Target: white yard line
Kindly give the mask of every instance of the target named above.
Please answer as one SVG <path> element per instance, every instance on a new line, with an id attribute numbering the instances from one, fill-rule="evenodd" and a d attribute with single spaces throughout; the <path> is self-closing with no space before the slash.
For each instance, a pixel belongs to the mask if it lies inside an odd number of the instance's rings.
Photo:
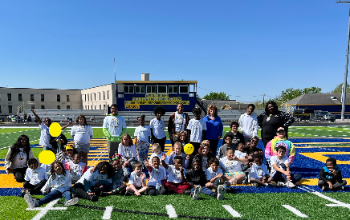
<path id="1" fill-rule="evenodd" d="M 107 206 L 104 212 L 102 219 L 111 219 L 111 214 L 113 210 L 113 206 Z"/>
<path id="2" fill-rule="evenodd" d="M 289 205 L 281 205 L 290 211 L 292 212 L 299 217 L 306 218 L 308 218 L 308 216 L 304 214 L 297 209 Z"/>
<path id="3" fill-rule="evenodd" d="M 168 205 L 166 205 L 167 215 L 168 213 L 169 218 L 176 218 L 178 217 L 176 211 L 172 205 L 170 204 Z"/>
<path id="4" fill-rule="evenodd" d="M 239 213 L 235 210 L 229 205 L 221 205 L 234 217 L 241 217 L 241 214 Z"/>
<path id="5" fill-rule="evenodd" d="M 31 211 L 39 211 L 37 210 L 41 211 L 31 219 L 34 220 L 39 220 L 46 215 L 49 210 L 65 210 L 68 208 L 66 207 L 53 207 L 58 201 L 60 199 L 55 199 L 57 200 L 54 200 L 49 203 L 44 207 L 39 207 L 31 209 L 27 208 L 26 210 Z"/>

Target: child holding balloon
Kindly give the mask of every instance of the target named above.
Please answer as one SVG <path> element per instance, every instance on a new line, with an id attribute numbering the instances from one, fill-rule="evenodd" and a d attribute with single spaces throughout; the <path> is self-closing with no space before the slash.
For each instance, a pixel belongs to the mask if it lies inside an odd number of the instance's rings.
<path id="1" fill-rule="evenodd" d="M 194 108 L 192 111 L 195 117 L 195 118 L 190 120 L 187 127 L 188 134 L 190 142 L 194 147 L 195 149 L 195 153 L 197 153 L 199 148 L 202 141 L 205 136 L 205 133 L 207 129 L 205 120 L 200 118 L 201 113 L 201 109 L 199 108 Z"/>
<path id="2" fill-rule="evenodd" d="M 174 163 L 174 159 L 176 156 L 180 156 L 182 157 L 184 162 L 184 166 L 182 166 L 186 169 L 188 168 L 190 161 L 190 156 L 188 155 L 192 154 L 192 152 L 188 152 L 184 153 L 180 151 L 182 151 L 182 147 L 181 143 L 177 141 L 177 142 L 174 143 L 173 150 L 169 155 L 168 160 L 168 165 L 173 165 Z M 192 150 L 193 152 L 193 149 Z M 187 153 L 189 154 L 186 154 Z"/>

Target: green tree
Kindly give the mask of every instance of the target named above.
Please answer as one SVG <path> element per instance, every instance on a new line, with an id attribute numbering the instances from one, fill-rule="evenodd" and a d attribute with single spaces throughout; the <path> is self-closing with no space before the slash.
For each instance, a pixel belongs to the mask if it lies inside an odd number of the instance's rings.
<path id="1" fill-rule="evenodd" d="M 330 92 L 333 93 L 342 93 L 342 91 L 343 83 L 342 83 L 338 85 L 337 85 L 335 89 L 332 91 Z M 350 91 L 350 86 L 348 83 L 347 86 L 346 92 L 349 93 Z"/>
<path id="2" fill-rule="evenodd" d="M 320 93 L 322 89 L 317 87 L 311 87 L 311 88 L 297 89 L 289 88 L 284 91 L 282 91 L 281 95 L 276 97 L 276 99 L 275 99 L 277 104 L 282 104 L 288 101 L 300 96 L 300 95 L 312 93 Z"/>
<path id="3" fill-rule="evenodd" d="M 220 93 L 214 92 L 210 92 L 210 93 L 204 96 L 203 99 L 212 100 L 229 100 L 229 96 L 227 95 L 225 94 L 227 93 L 221 92 Z"/>

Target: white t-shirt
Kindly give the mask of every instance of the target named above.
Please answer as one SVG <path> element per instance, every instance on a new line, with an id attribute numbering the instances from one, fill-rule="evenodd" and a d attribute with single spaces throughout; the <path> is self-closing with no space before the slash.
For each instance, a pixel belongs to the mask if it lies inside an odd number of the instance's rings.
<path id="1" fill-rule="evenodd" d="M 158 156 L 161 161 L 161 156 L 164 154 L 166 158 L 165 159 L 164 161 L 168 164 L 169 163 L 167 155 L 165 152 L 161 152 L 160 154 L 152 153 L 151 157 L 150 155 L 150 160 L 149 160 L 151 164 L 152 162 L 152 160 L 154 156 Z"/>
<path id="2" fill-rule="evenodd" d="M 164 122 L 163 120 L 159 120 L 159 121 L 155 118 L 150 121 L 150 129 L 153 129 L 153 133 L 154 135 L 157 139 L 161 139 L 165 137 L 166 137 L 165 130 L 164 132 L 165 127 Z"/>
<path id="3" fill-rule="evenodd" d="M 79 164 L 74 164 L 76 163 L 70 161 L 68 164 L 69 164 L 69 168 L 73 170 L 70 173 L 70 177 L 72 181 L 76 181 L 80 179 L 83 174 L 83 170 L 85 169 L 86 163 L 82 162 L 77 163 Z"/>
<path id="4" fill-rule="evenodd" d="M 168 181 L 171 182 L 175 183 L 179 183 L 183 182 L 181 180 L 181 174 L 180 170 L 177 170 L 174 165 L 169 165 L 167 170 L 168 174 Z M 186 172 L 185 168 L 183 173 L 184 175 L 185 178 Z"/>
<path id="5" fill-rule="evenodd" d="M 27 155 L 24 151 L 24 148 L 19 148 L 19 152 L 15 157 L 13 163 L 13 168 L 20 168 L 27 167 Z"/>
<path id="6" fill-rule="evenodd" d="M 278 155 L 273 155 L 275 156 L 272 156 L 270 160 L 271 168 L 271 176 L 275 176 L 273 175 L 277 172 L 276 171 L 273 166 L 273 164 L 277 164 L 278 167 L 281 167 L 279 166 L 281 163 L 285 164 L 289 164 L 289 158 L 286 156 L 285 155 L 282 159 L 278 159 L 277 156 Z"/>
<path id="7" fill-rule="evenodd" d="M 151 135 L 151 131 L 149 126 L 139 126 L 135 129 L 134 136 L 137 136 L 138 140 L 141 142 L 149 143 L 149 138 Z"/>
<path id="8" fill-rule="evenodd" d="M 78 144 L 82 145 L 90 143 L 90 140 L 93 136 L 93 130 L 91 126 L 89 125 L 81 126 L 83 125 L 77 124 L 79 125 L 74 125 L 71 130 L 71 136 L 74 136 L 74 142 Z"/>
<path id="9" fill-rule="evenodd" d="M 178 114 L 176 111 L 175 113 L 174 120 L 175 128 L 175 132 L 179 132 L 180 131 L 185 130 L 186 118 L 184 113 L 182 114 Z"/>
<path id="10" fill-rule="evenodd" d="M 190 141 L 191 142 L 197 143 L 201 143 L 202 139 L 202 135 L 204 130 L 207 130 L 206 123 L 204 119 L 197 120 L 195 119 L 191 119 L 189 122 L 188 127 L 187 125 L 187 130 L 191 130 Z"/>
<path id="11" fill-rule="evenodd" d="M 125 119 L 122 117 L 118 115 L 118 116 L 109 115 L 105 117 L 103 125 L 103 128 L 108 128 L 108 130 L 112 137 L 118 137 L 121 135 L 122 131 L 123 128 L 127 128 L 126 127 Z"/>
<path id="12" fill-rule="evenodd" d="M 47 146 L 48 148 L 52 148 L 51 144 L 49 143 L 50 139 L 51 136 L 49 132 L 49 128 L 42 122 L 39 126 L 39 127 L 41 130 L 41 134 L 40 138 L 39 145 Z"/>
<path id="13" fill-rule="evenodd" d="M 29 181 L 30 184 L 35 185 L 41 182 L 42 180 L 47 179 L 48 179 L 48 177 L 45 169 L 41 167 L 37 167 L 39 168 L 32 170 L 31 168 L 27 168 L 24 180 Z"/>
<path id="14" fill-rule="evenodd" d="M 132 184 L 136 187 L 142 187 L 142 181 L 141 176 L 142 172 L 139 177 L 138 175 L 137 175 L 135 171 L 133 171 L 130 176 L 128 184 L 130 184 L 128 185 Z M 144 184 L 146 184 L 146 178 L 144 178 Z"/>
<path id="15" fill-rule="evenodd" d="M 234 155 L 239 158 L 245 158 L 246 154 L 247 153 L 244 153 L 238 150 L 235 150 Z"/>
<path id="16" fill-rule="evenodd" d="M 52 185 L 52 190 L 57 190 L 61 192 L 62 193 L 69 190 L 71 187 L 71 181 L 70 177 L 69 172 L 66 172 L 65 176 L 64 174 L 58 175 L 56 172 L 55 179 L 54 178 L 53 180 L 51 175 L 48 180 L 44 186 L 41 190 L 42 191 L 48 191 L 48 190 Z"/>
<path id="17" fill-rule="evenodd" d="M 128 160 L 132 158 L 135 158 L 133 159 L 137 160 L 137 156 L 136 147 L 133 143 L 131 146 L 125 146 L 121 144 L 123 143 L 120 143 L 118 149 L 118 153 L 123 156 L 123 161 Z"/>
<path id="18" fill-rule="evenodd" d="M 206 176 L 208 181 L 209 181 L 216 176 L 221 173 L 222 175 L 223 173 L 223 172 L 221 168 L 219 166 L 216 172 L 213 171 L 211 167 L 209 167 L 206 171 Z M 218 185 L 218 183 L 220 178 L 216 178 L 214 182 L 213 183 L 214 185 Z"/>
<path id="19" fill-rule="evenodd" d="M 162 183 L 161 181 L 165 179 L 166 179 L 166 171 L 164 167 L 160 166 L 159 169 L 152 167 L 152 172 L 149 173 L 149 177 L 148 186 L 156 186 L 158 182 L 159 185 L 163 184 Z"/>
<path id="20" fill-rule="evenodd" d="M 219 163 L 221 168 L 222 168 L 225 173 L 231 173 L 239 171 L 242 171 L 242 166 L 241 168 L 242 163 L 240 161 L 232 160 L 228 160 L 227 156 L 222 158 L 221 158 Z"/>
<path id="21" fill-rule="evenodd" d="M 256 164 L 254 162 L 250 169 L 250 177 L 252 177 L 256 179 L 261 180 L 265 175 L 269 175 L 269 172 L 266 165 L 264 164 L 263 164 L 259 166 Z"/>

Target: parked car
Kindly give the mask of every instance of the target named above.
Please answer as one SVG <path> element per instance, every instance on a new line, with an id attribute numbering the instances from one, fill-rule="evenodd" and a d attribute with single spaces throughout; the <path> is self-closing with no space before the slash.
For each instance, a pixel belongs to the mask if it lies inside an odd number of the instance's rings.
<path id="1" fill-rule="evenodd" d="M 293 118 L 294 117 L 296 121 L 303 121 L 310 120 L 311 113 L 312 114 L 313 114 L 316 112 L 312 109 L 295 109 L 293 114 Z"/>
<path id="2" fill-rule="evenodd" d="M 329 121 L 334 122 L 336 118 L 335 115 L 332 114 L 327 111 L 315 111 L 315 119 L 321 121 Z"/>

